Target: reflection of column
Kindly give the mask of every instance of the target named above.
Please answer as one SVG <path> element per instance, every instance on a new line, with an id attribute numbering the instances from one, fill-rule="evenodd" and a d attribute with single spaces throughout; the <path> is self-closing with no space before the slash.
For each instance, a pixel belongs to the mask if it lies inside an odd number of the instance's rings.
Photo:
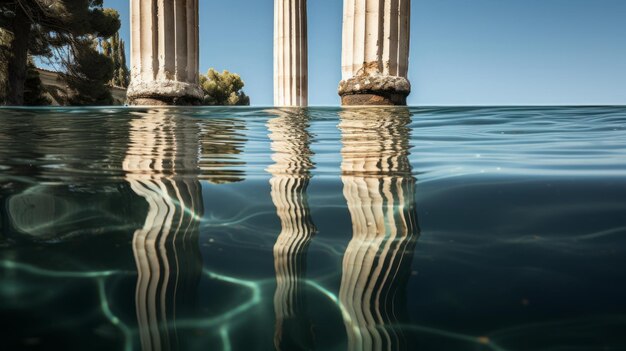
<path id="1" fill-rule="evenodd" d="M 232 117 L 222 119 L 214 118 L 208 119 L 204 119 L 200 125 L 199 137 L 200 141 L 200 159 L 198 165 L 200 172 L 201 180 L 216 184 L 221 184 L 242 181 L 245 176 L 245 162 L 239 158 L 240 155 L 247 140 L 243 132 L 246 128 L 245 121 Z"/>
<path id="2" fill-rule="evenodd" d="M 415 194 L 415 181 L 408 158 L 409 152 L 409 130 L 407 126 L 411 118 L 407 110 L 388 109 L 372 110 L 347 110 L 342 113 L 339 127 L 342 133 L 342 179 L 344 186 L 344 193 L 352 219 L 353 237 L 346 250 L 343 260 L 343 272 L 340 290 L 340 300 L 346 311 L 345 322 L 350 350 L 401 350 L 406 348 L 406 339 L 392 326 L 403 321 L 406 310 L 405 289 L 409 277 L 414 246 L 419 234 L 414 198 Z"/>
<path id="3" fill-rule="evenodd" d="M 274 246 L 274 257 L 277 285 L 274 300 L 276 323 L 275 346 L 280 350 L 307 349 L 306 345 L 310 345 L 312 341 L 308 319 L 306 315 L 305 301 L 301 280 L 305 274 L 307 249 L 316 229 L 310 215 L 306 192 L 310 177 L 310 169 L 314 166 L 310 158 L 312 153 L 309 147 L 311 137 L 308 133 L 308 116 L 300 111 L 279 111 L 278 117 L 271 119 L 268 123 L 272 145 L 274 164 L 267 170 L 273 175 L 270 181 L 272 198 L 281 222 L 281 231 Z"/>
<path id="4" fill-rule="evenodd" d="M 130 0 L 131 24 L 131 83 L 128 89 L 128 98 L 131 103 L 137 105 L 173 105 L 196 104 L 202 97 L 202 92 L 198 84 L 199 77 L 198 58 L 198 0 Z"/>
<path id="5" fill-rule="evenodd" d="M 307 0 L 275 0 L 274 25 L 274 105 L 279 106 L 306 106 L 308 97 L 308 69 L 307 46 Z"/>
<path id="6" fill-rule="evenodd" d="M 177 174 L 182 172 L 197 169 L 198 155 L 197 131 L 191 123 L 185 126 L 177 125 L 177 120 L 170 115 L 155 113 L 130 121 L 130 144 L 123 165 L 127 180 L 136 194 L 144 198 L 148 204 L 148 213 L 143 227 L 135 232 L 133 240 L 133 249 L 138 271 L 138 279 L 136 291 L 136 308 L 143 350 L 165 350 L 176 347 L 179 341 L 168 332 L 175 324 L 176 312 L 184 313 L 185 307 L 193 308 L 195 291 L 200 277 L 202 263 L 198 245 L 199 218 L 203 213 L 202 191 L 197 178 Z"/>
<path id="7" fill-rule="evenodd" d="M 342 67 L 342 80 L 339 87 L 339 92 L 343 105 L 406 105 L 406 98 L 411 89 L 407 76 L 408 70 L 410 19 L 410 0 L 344 0 Z"/>

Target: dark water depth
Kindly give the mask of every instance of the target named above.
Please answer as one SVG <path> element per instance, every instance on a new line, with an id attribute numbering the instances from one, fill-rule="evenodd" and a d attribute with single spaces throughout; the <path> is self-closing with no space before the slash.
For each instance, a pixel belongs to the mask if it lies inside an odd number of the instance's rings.
<path id="1" fill-rule="evenodd" d="M 626 350 L 626 107 L 544 107 L 540 108 L 478 108 L 258 109 L 249 108 L 143 109 L 0 109 L 0 350 L 488 350 L 499 351 Z"/>

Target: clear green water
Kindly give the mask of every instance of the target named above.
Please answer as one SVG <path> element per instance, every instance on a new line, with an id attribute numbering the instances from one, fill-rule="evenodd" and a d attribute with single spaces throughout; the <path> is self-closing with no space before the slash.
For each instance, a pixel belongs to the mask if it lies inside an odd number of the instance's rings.
<path id="1" fill-rule="evenodd" d="M 2 350 L 492 350 L 626 350 L 626 108 L 619 107 L 553 108 L 456 108 L 275 110 L 271 109 L 0 109 L 0 330 Z"/>

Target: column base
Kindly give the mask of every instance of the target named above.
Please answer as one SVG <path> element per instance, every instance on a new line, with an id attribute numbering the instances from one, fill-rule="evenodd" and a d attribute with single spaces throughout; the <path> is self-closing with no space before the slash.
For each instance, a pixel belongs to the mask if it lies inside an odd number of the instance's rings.
<path id="1" fill-rule="evenodd" d="M 410 94 L 411 88 L 409 81 L 402 77 L 377 75 L 379 76 L 357 76 L 340 82 L 338 91 L 341 98 L 342 105 L 347 106 L 357 106 L 359 105 L 372 106 L 380 105 L 385 106 L 406 106 L 406 97 Z"/>
<path id="2" fill-rule="evenodd" d="M 353 94 L 341 96 L 341 104 L 344 106 L 406 106 L 406 100 L 407 96 L 403 94 L 384 94 L 386 95 L 378 94 L 365 93 L 361 94 Z"/>
<path id="3" fill-rule="evenodd" d="M 144 106 L 200 106 L 204 95 L 199 85 L 190 83 L 171 81 L 154 81 L 146 82 L 133 80 L 128 88 L 127 99 L 129 105 Z"/>

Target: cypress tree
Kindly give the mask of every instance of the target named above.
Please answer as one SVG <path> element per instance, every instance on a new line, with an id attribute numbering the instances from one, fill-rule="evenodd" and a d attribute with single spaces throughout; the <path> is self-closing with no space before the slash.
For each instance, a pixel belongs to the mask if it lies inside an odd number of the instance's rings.
<path id="1" fill-rule="evenodd" d="M 111 85 L 124 88 L 128 87 L 129 81 L 129 71 L 126 64 L 125 49 L 125 42 L 121 40 L 118 32 L 108 40 L 102 42 L 103 53 L 112 60 L 114 67 L 113 77 L 110 83 Z"/>
<path id="2" fill-rule="evenodd" d="M 126 88 L 130 82 L 130 73 L 126 63 L 125 44 L 124 40 L 120 40 L 118 52 L 118 59 L 120 63 L 119 78 L 120 84 L 119 86 Z"/>

